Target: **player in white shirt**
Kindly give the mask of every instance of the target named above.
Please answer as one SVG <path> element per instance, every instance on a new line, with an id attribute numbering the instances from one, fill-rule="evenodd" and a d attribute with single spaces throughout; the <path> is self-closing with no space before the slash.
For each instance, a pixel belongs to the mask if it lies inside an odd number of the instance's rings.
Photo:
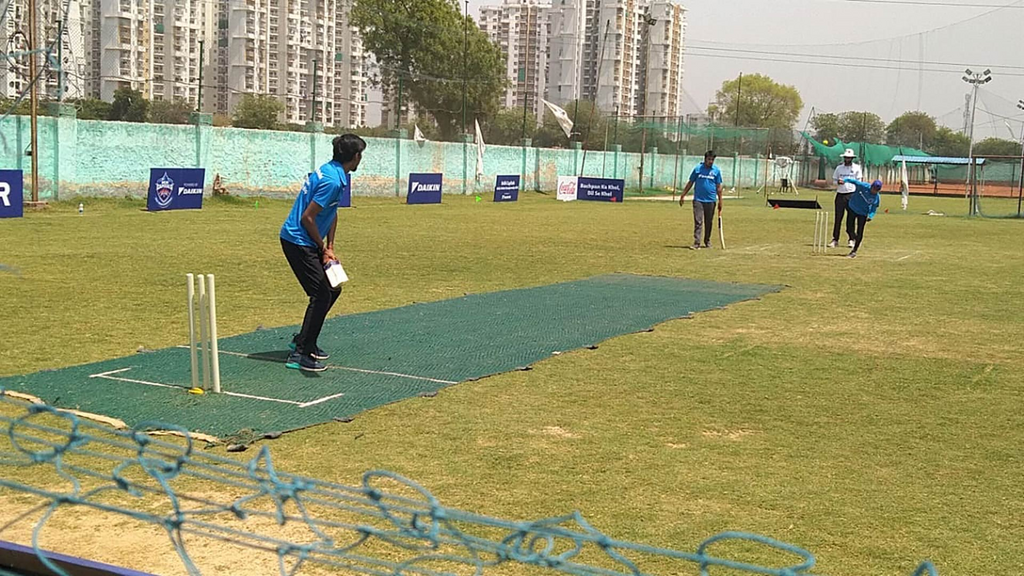
<path id="1" fill-rule="evenodd" d="M 854 247 L 856 235 L 856 215 L 848 209 L 850 197 L 856 190 L 855 186 L 846 182 L 847 178 L 863 180 L 861 166 L 853 162 L 856 156 L 852 149 L 846 149 L 843 155 L 843 163 L 836 167 L 833 176 L 833 182 L 837 185 L 835 201 L 835 214 L 832 240 L 829 246 L 834 248 L 838 245 L 841 226 L 844 214 L 846 218 L 846 229 L 849 247 Z"/>

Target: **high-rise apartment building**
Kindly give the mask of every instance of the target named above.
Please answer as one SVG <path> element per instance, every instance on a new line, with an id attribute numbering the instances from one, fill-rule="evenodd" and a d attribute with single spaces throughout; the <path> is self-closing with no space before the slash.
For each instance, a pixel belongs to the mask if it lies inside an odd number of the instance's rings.
<path id="1" fill-rule="evenodd" d="M 510 82 L 503 99 L 503 105 L 508 108 L 527 108 L 540 120 L 543 106 L 540 100 L 546 97 L 547 87 L 549 44 L 551 21 L 550 2 L 543 0 L 505 0 L 502 5 L 486 6 L 481 9 L 480 28 L 501 50 L 505 57 L 507 76 Z"/>
<path id="2" fill-rule="evenodd" d="M 245 93 L 276 96 L 286 107 L 280 121 L 300 124 L 313 120 L 329 125 L 354 126 L 365 125 L 369 70 L 361 39 L 349 23 L 348 14 L 352 0 L 69 0 L 38 0 L 40 41 L 54 45 L 65 5 L 69 6 L 60 53 L 64 73 L 62 79 L 57 72 L 55 47 L 51 66 L 45 66 L 46 98 L 55 98 L 60 88 L 65 98 L 95 97 L 111 102 L 118 87 L 140 90 L 147 99 L 183 100 L 199 107 L 206 112 L 230 113 Z M 7 4 L 7 16 L 0 25 L 0 36 L 9 52 L 27 49 L 27 0 L 13 0 Z M 27 57 L 0 59 L 1 94 L 14 98 L 28 87 Z"/>
<path id="3" fill-rule="evenodd" d="M 321 122 L 327 125 L 356 126 L 365 124 L 365 100 L 368 78 L 361 40 L 349 24 L 350 0 L 259 0 L 231 1 L 221 0 L 222 18 L 218 25 L 218 48 L 214 56 L 216 62 L 217 90 L 213 111 L 226 113 L 232 110 L 245 94 L 267 94 L 278 98 L 285 106 L 283 121 L 290 123 Z"/>
<path id="4" fill-rule="evenodd" d="M 560 105 L 575 99 L 595 100 L 601 110 L 628 118 L 642 115 L 672 116 L 680 114 L 682 97 L 683 57 L 686 24 L 684 9 L 678 0 L 554 0 L 551 10 L 551 49 L 547 92 L 549 99 Z"/>
<path id="5" fill-rule="evenodd" d="M 41 82 L 40 94 L 47 98 L 56 98 L 59 92 L 70 98 L 83 97 L 86 93 L 86 48 L 82 34 L 84 7 L 78 0 L 37 0 L 38 45 L 51 48 L 51 58 L 41 54 L 37 56 Z M 0 42 L 7 56 L 0 60 L 0 95 L 13 99 L 26 90 L 30 83 L 28 50 L 29 0 L 12 0 L 6 4 L 6 12 L 0 24 Z M 58 61 L 63 63 L 63 75 L 58 74 Z M 62 39 L 57 43 L 58 33 Z"/>

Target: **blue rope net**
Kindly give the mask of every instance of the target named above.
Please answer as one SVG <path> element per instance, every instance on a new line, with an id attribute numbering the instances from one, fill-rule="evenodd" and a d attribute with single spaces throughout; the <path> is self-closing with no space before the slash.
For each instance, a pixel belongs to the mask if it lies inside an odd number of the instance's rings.
<path id="1" fill-rule="evenodd" d="M 501 565 L 520 565 L 580 576 L 645 576 L 649 574 L 699 573 L 706 576 L 711 568 L 726 568 L 740 573 L 779 576 L 809 575 L 815 563 L 814 555 L 800 548 L 760 535 L 728 531 L 706 539 L 694 551 L 686 552 L 613 539 L 588 524 L 579 513 L 527 522 L 503 520 L 443 506 L 431 493 L 413 481 L 383 470 L 364 473 L 360 486 L 347 486 L 277 471 L 266 446 L 245 463 L 197 451 L 192 437 L 180 427 L 154 423 L 142 424 L 130 430 L 117 430 L 85 420 L 69 412 L 15 398 L 0 388 L 0 426 L 5 438 L 0 441 L 0 486 L 37 497 L 43 502 L 0 529 L 38 514 L 31 541 L 39 559 L 57 575 L 69 576 L 43 554 L 39 538 L 56 511 L 70 506 L 127 517 L 162 528 L 189 575 L 201 573 L 190 551 L 200 539 L 219 541 L 274 555 L 279 573 L 289 576 L 312 564 L 370 576 L 478 576 Z M 736 550 L 739 543 L 748 557 L 785 559 L 781 568 L 717 556 L 711 548 Z M 179 433 L 180 440 L 163 441 L 148 434 L 151 429 Z M 930 562 L 920 564 L 913 576 L 938 576 Z"/>

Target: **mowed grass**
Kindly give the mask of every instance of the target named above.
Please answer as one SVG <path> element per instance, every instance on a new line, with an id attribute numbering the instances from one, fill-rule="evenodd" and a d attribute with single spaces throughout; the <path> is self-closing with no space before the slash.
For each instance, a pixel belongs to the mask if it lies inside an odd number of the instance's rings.
<path id="1" fill-rule="evenodd" d="M 1021 574 L 1024 536 L 1024 409 L 1024 221 L 964 218 L 966 200 L 911 198 L 911 210 L 902 214 L 897 197 L 886 196 L 857 259 L 811 255 L 812 211 L 768 209 L 750 192 L 745 200 L 727 201 L 724 214 L 727 249 L 692 252 L 692 211 L 669 202 L 632 200 L 621 205 L 557 202 L 552 196 L 527 194 L 515 205 L 446 196 L 441 206 L 406 206 L 396 199 L 355 198 L 356 208 L 340 212 L 338 251 L 351 278 L 334 315 L 619 272 L 785 285 L 783 292 L 658 326 L 655 332 L 629 335 L 541 362 L 532 371 L 504 374 L 448 388 L 434 398 L 411 399 L 362 414 L 349 424 L 332 423 L 285 435 L 270 444 L 280 469 L 351 484 L 367 469 L 385 468 L 418 480 L 448 505 L 511 519 L 541 518 L 580 509 L 595 526 L 614 537 L 685 550 L 720 530 L 750 530 L 807 548 L 819 557 L 818 572 L 830 574 L 909 574 L 920 560 L 931 559 L 945 575 Z M 139 201 L 87 200 L 84 216 L 76 214 L 77 199 L 19 220 L 0 221 L 0 375 L 10 375 L 98 360 L 186 342 L 184 273 L 216 273 L 220 336 L 300 322 L 305 300 L 281 253 L 277 235 L 290 203 L 215 198 L 201 211 L 147 214 Z M 120 560 L 101 547 L 88 550 L 95 559 Z M 297 376 L 281 369 L 281 387 Z M 930 208 L 950 216 L 924 216 Z"/>

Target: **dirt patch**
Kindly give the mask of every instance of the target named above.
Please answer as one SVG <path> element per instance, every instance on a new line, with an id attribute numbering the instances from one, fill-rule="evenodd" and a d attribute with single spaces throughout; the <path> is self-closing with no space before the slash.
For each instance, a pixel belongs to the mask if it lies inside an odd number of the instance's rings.
<path id="1" fill-rule="evenodd" d="M 558 426 L 546 426 L 538 430 L 530 430 L 530 433 L 559 438 L 576 439 L 581 437 L 577 434 Z"/>
<path id="2" fill-rule="evenodd" d="M 736 429 L 732 430 L 726 429 L 720 430 L 703 430 L 702 435 L 706 438 L 717 438 L 737 441 L 747 436 L 754 434 L 754 430 L 744 429 Z"/>

